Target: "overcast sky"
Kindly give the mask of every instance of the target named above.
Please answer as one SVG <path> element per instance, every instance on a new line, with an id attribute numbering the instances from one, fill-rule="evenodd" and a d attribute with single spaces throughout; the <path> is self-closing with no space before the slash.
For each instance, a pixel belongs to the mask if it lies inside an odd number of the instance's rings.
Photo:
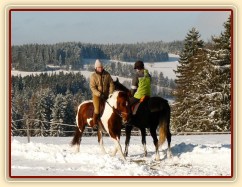
<path id="1" fill-rule="evenodd" d="M 52 44 L 62 42 L 78 42 L 103 44 L 112 43 L 130 43 L 154 41 L 163 41 L 168 42 L 176 40 L 183 40 L 191 28 L 194 27 L 199 31 L 203 40 L 208 41 L 212 35 L 219 35 L 223 30 L 223 23 L 226 22 L 230 14 L 230 11 L 139 11 L 137 12 L 131 11 L 50 11 L 11 11 L 11 24 L 12 31 L 11 33 L 12 45 L 18 45 L 31 43 L 48 44 Z"/>

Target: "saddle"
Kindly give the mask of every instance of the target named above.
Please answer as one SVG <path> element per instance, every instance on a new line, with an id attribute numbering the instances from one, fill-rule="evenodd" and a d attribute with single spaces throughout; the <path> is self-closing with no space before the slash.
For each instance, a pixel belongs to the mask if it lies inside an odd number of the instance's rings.
<path id="1" fill-rule="evenodd" d="M 135 115 L 141 103 L 142 103 L 149 100 L 150 97 L 148 96 L 142 96 L 144 97 L 140 98 L 139 102 L 136 103 L 132 106 L 131 111 L 132 109 L 132 114 Z"/>
<path id="2" fill-rule="evenodd" d="M 144 109 L 148 110 L 153 113 L 154 112 L 162 111 L 165 105 L 166 106 L 168 103 L 168 101 L 160 97 L 153 97 L 145 96 L 141 98 L 138 103 L 134 104 L 131 109 L 132 110 L 132 114 L 135 115 L 138 110 L 139 107 L 141 103 L 143 104 L 144 108 Z"/>

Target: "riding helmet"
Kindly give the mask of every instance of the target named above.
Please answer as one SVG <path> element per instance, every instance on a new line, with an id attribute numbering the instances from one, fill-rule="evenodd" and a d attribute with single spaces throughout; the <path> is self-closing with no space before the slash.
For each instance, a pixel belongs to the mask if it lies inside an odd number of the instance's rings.
<path id="1" fill-rule="evenodd" d="M 137 61 L 136 61 L 134 65 L 134 69 L 138 69 L 139 70 L 144 69 L 144 65 L 143 61 L 139 61 L 141 60 Z"/>

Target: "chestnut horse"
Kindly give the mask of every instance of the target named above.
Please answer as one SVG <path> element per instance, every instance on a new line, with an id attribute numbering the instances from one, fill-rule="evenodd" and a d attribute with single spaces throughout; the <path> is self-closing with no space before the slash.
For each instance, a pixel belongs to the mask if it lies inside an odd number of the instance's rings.
<path id="1" fill-rule="evenodd" d="M 140 104 L 136 114 L 131 116 L 131 120 L 125 128 L 126 135 L 125 146 L 125 151 L 124 153 L 126 157 L 128 154 L 128 148 L 130 140 L 131 135 L 131 131 L 133 127 L 134 126 L 139 128 L 141 132 L 142 138 L 142 143 L 144 148 L 145 154 L 146 157 L 147 155 L 146 142 L 146 128 L 149 128 L 151 136 L 152 136 L 154 145 L 155 145 L 155 151 L 156 155 L 155 160 L 160 160 L 159 150 L 159 146 L 163 144 L 166 138 L 168 143 L 167 157 L 170 158 L 172 155 L 170 147 L 171 139 L 171 135 L 169 126 L 170 124 L 170 107 L 167 100 L 164 99 L 160 97 L 151 97 L 150 99 L 146 100 Z M 118 90 L 125 91 L 129 96 L 130 92 L 129 89 L 128 89 L 123 85 L 118 80 L 114 81 L 115 89 Z M 159 127 L 159 140 L 158 142 L 156 131 Z"/>
<path id="2" fill-rule="evenodd" d="M 99 126 L 98 133 L 98 140 L 102 152 L 106 154 L 103 144 L 102 131 L 105 130 L 114 141 L 115 145 L 114 151 L 112 155 L 115 156 L 118 150 L 121 155 L 121 157 L 124 161 L 125 159 L 120 143 L 121 127 L 122 123 L 126 123 L 129 119 L 130 109 L 128 96 L 125 92 L 121 91 L 114 91 L 114 93 L 109 95 L 109 97 L 105 103 Z M 77 112 L 76 119 L 77 127 L 72 141 L 72 145 L 77 145 L 77 150 L 79 153 L 81 138 L 83 133 L 86 125 L 93 126 L 93 117 L 94 107 L 92 101 L 85 101 L 79 105 Z"/>

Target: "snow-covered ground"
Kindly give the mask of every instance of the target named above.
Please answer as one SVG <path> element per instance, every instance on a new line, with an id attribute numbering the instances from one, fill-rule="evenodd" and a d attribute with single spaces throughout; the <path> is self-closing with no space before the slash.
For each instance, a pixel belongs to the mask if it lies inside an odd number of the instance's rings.
<path id="1" fill-rule="evenodd" d="M 27 137 L 12 137 L 11 148 L 11 176 L 18 176 L 78 176 L 82 177 L 89 176 L 159 176 L 167 177 L 172 176 L 213 176 L 217 177 L 224 176 L 231 176 L 231 134 L 223 135 L 201 135 L 173 136 L 171 144 L 173 157 L 169 159 L 166 156 L 167 142 L 160 149 L 160 161 L 154 161 L 154 148 L 151 137 L 147 135 L 147 143 L 148 157 L 143 157 L 143 148 L 141 144 L 141 136 L 132 136 L 129 149 L 129 155 L 125 163 L 118 154 L 114 158 L 109 155 L 113 149 L 113 141 L 108 137 L 104 137 L 104 145 L 108 154 L 101 154 L 99 146 L 97 142 L 97 137 L 83 137 L 79 153 L 75 153 L 75 147 L 70 147 L 71 137 L 31 137 L 31 142 L 27 143 Z M 121 143 L 123 150 L 125 137 L 121 136 Z"/>

